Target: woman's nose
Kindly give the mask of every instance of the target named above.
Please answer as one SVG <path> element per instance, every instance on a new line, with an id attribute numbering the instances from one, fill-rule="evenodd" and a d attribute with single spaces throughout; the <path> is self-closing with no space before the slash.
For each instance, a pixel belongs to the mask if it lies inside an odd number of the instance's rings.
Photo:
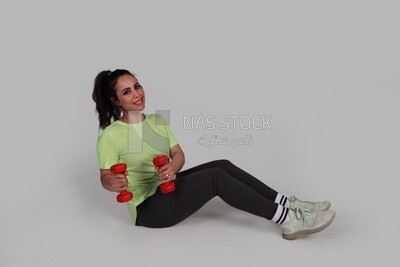
<path id="1" fill-rule="evenodd" d="M 134 98 L 136 98 L 140 96 L 140 94 L 135 90 L 133 90 L 133 94 Z"/>

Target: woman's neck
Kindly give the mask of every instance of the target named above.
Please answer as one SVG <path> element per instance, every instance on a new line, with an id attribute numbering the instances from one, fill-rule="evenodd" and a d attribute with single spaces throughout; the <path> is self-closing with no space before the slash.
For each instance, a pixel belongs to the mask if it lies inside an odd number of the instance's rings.
<path id="1" fill-rule="evenodd" d="M 138 123 L 143 121 L 144 120 L 144 116 L 142 112 L 140 111 L 130 111 L 128 112 L 124 112 L 123 115 L 120 120 L 126 123 Z"/>

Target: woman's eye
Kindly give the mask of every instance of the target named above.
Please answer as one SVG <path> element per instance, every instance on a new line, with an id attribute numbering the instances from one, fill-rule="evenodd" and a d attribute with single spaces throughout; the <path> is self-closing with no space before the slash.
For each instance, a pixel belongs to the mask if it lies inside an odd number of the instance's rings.
<path id="1" fill-rule="evenodd" d="M 128 90 L 124 92 L 123 95 L 126 95 L 130 93 L 130 91 Z"/>
<path id="2" fill-rule="evenodd" d="M 143 87 L 139 84 L 137 85 L 135 85 L 135 89 L 138 89 Z"/>

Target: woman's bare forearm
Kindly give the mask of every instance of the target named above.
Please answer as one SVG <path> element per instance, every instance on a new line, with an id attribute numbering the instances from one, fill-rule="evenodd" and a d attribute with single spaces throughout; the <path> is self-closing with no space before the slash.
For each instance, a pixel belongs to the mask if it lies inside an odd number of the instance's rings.
<path id="1" fill-rule="evenodd" d="M 184 153 L 180 147 L 181 146 L 177 145 L 171 148 L 171 160 L 170 164 L 171 164 L 174 170 L 175 174 L 179 172 L 182 168 L 185 162 L 185 157 Z"/>

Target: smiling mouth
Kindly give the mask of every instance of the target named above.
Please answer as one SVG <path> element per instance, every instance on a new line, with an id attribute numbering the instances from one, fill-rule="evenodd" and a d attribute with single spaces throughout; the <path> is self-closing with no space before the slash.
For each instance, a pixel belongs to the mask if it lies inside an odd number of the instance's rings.
<path id="1" fill-rule="evenodd" d="M 133 104 L 138 105 L 138 104 L 142 104 L 143 100 L 142 98 L 138 100 L 133 103 Z"/>

